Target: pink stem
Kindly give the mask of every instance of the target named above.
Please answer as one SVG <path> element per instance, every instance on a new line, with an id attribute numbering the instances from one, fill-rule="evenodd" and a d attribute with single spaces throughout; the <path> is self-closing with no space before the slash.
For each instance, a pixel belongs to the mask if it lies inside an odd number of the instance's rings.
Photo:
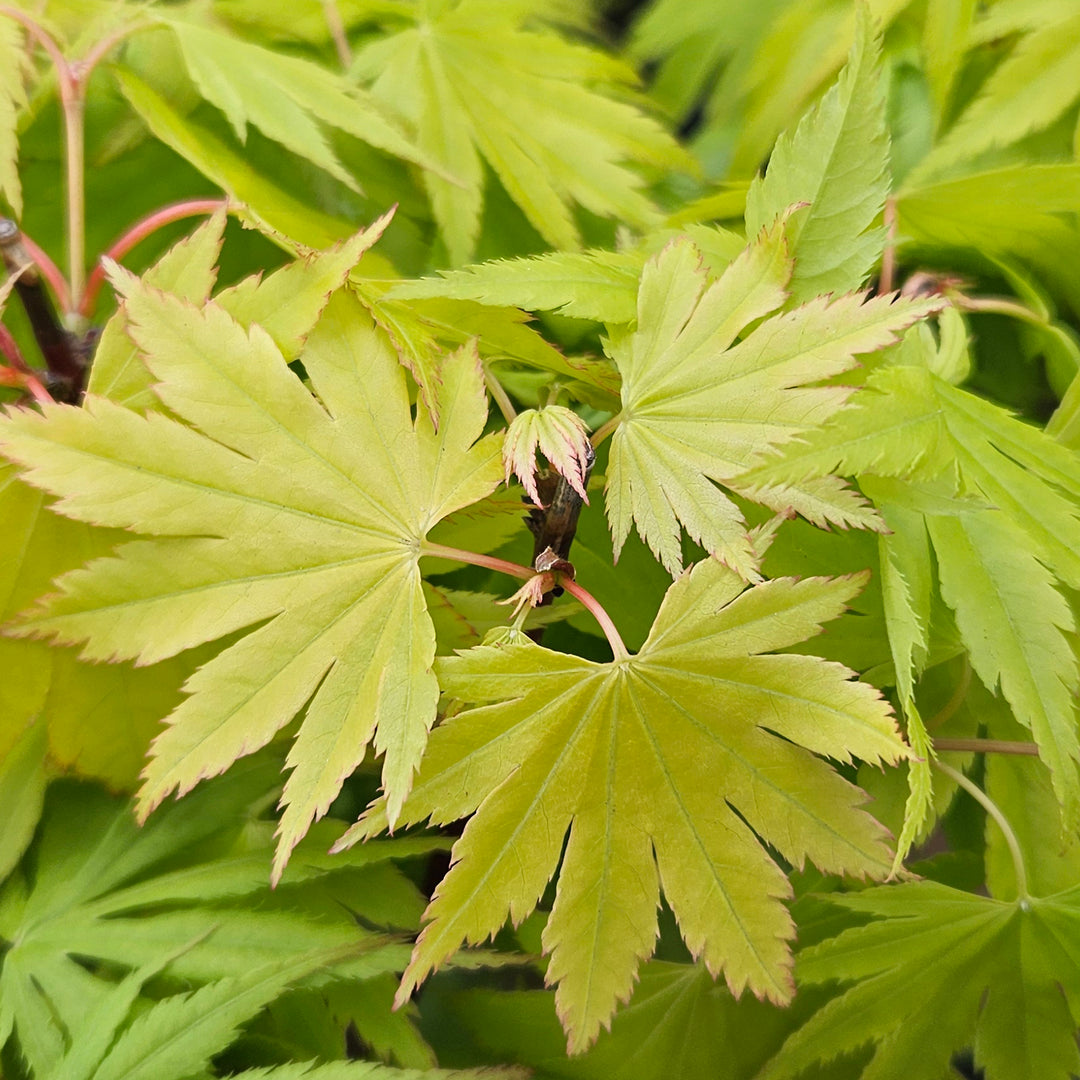
<path id="1" fill-rule="evenodd" d="M 538 575 L 536 570 L 495 557 L 424 541 L 420 554 L 484 567 L 525 580 L 529 580 Z M 558 578 L 559 584 L 585 607 L 596 619 L 609 643 L 616 660 L 628 659 L 629 654 L 611 618 L 599 602 L 583 588 L 563 573 Z"/>
<path id="2" fill-rule="evenodd" d="M 0 352 L 9 362 L 11 371 L 17 376 L 17 381 L 2 379 L 5 385 L 21 385 L 40 403 L 52 403 L 53 399 L 32 369 L 27 365 L 15 340 L 6 326 L 0 323 Z"/>
<path id="3" fill-rule="evenodd" d="M 527 581 L 537 575 L 537 570 L 491 556 L 424 541 L 420 554 L 480 566 L 516 577 Z"/>
<path id="4" fill-rule="evenodd" d="M 613 652 L 613 656 L 616 661 L 628 659 L 629 653 L 609 615 L 599 602 L 589 592 L 565 575 L 560 575 L 560 585 L 577 600 L 594 616 L 604 633 Z"/>
<path id="5" fill-rule="evenodd" d="M 26 233 L 22 231 L 21 238 L 24 249 L 31 258 L 51 288 L 61 311 L 66 312 L 70 310 L 70 304 L 71 300 L 69 286 L 63 274 L 51 259 Z"/>
<path id="6" fill-rule="evenodd" d="M 26 388 L 32 397 L 41 404 L 55 404 L 55 401 L 40 380 L 34 374 L 25 374 L 24 379 Z"/>
<path id="7" fill-rule="evenodd" d="M 134 34 L 150 28 L 155 24 L 149 22 L 135 23 L 117 30 L 94 44 L 83 58 L 77 62 L 77 71 L 78 77 L 85 85 L 94 69 L 114 47 L 126 38 Z"/>
<path id="8" fill-rule="evenodd" d="M 211 214 L 229 205 L 226 200 L 190 200 L 170 205 L 153 212 L 136 223 L 107 249 L 103 256 L 118 262 L 144 239 L 167 224 L 190 217 Z M 100 258 L 89 278 L 79 308 L 80 314 L 88 318 L 93 312 L 99 292 L 105 281 L 105 268 Z"/>

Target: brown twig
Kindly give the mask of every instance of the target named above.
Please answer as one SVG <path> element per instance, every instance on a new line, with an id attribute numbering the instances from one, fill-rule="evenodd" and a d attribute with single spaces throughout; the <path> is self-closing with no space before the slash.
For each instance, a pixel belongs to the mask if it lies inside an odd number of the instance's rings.
<path id="1" fill-rule="evenodd" d="M 0 250 L 7 274 L 18 275 L 13 287 L 24 308 L 34 336 L 48 369 L 47 386 L 53 398 L 72 404 L 78 403 L 85 385 L 90 356 L 97 332 L 82 336 L 75 334 L 63 327 L 35 262 L 30 256 L 17 225 L 9 219 L 0 219 Z"/>

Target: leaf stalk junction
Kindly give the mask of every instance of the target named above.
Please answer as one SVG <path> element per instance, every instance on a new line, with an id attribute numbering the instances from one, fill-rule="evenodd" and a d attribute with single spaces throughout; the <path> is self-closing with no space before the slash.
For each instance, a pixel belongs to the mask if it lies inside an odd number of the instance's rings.
<path id="1" fill-rule="evenodd" d="M 421 546 L 420 554 L 483 567 L 527 581 L 549 571 L 540 571 L 496 557 L 425 541 Z M 557 584 L 575 598 L 592 614 L 603 631 L 616 661 L 628 659 L 629 653 L 610 616 L 596 598 L 570 577 L 569 573 L 556 573 Z"/>

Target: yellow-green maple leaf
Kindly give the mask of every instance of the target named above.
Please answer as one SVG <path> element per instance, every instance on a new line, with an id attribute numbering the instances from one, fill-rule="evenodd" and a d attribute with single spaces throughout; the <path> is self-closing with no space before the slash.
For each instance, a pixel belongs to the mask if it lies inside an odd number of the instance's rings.
<path id="1" fill-rule="evenodd" d="M 18 171 L 18 118 L 20 110 L 26 106 L 27 102 L 24 80 L 30 68 L 23 42 L 23 29 L 10 18 L 0 16 L 0 192 L 11 206 L 17 217 L 22 215 L 22 192 Z"/>
<path id="2" fill-rule="evenodd" d="M 413 421 L 404 374 L 390 345 L 352 295 L 339 292 L 311 333 L 301 357 L 315 397 L 289 368 L 270 336 L 257 324 L 247 331 L 213 300 L 201 308 L 132 281 L 125 302 L 131 334 L 158 383 L 156 395 L 182 423 L 158 413 L 141 416 L 91 395 L 83 409 L 49 407 L 42 417 L 24 410 L 7 416 L 0 441 L 31 482 L 60 497 L 55 509 L 73 518 L 155 534 L 60 580 L 61 592 L 23 624 L 22 632 L 86 643 L 82 656 L 99 661 L 130 657 L 147 664 L 240 630 L 250 631 L 199 670 L 184 686 L 190 695 L 171 715 L 154 745 L 139 799 L 144 816 L 172 790 L 184 791 L 265 743 L 303 710 L 304 714 L 290 756 L 275 876 L 313 819 L 322 816 L 371 743 L 384 756 L 383 779 L 393 818 L 408 791 L 434 716 L 438 689 L 431 667 L 436 642 L 421 590 L 418 564 L 426 531 L 446 515 L 487 495 L 502 478 L 498 437 L 479 438 L 488 413 L 476 350 L 466 348 L 446 358 L 432 388 L 446 414 L 436 433 L 424 408 Z"/>
<path id="3" fill-rule="evenodd" d="M 642 190 L 644 182 L 623 163 L 637 162 L 662 168 L 696 169 L 693 160 L 659 124 L 633 107 L 595 90 L 636 80 L 628 66 L 596 50 L 565 41 L 553 33 L 522 27 L 529 10 L 502 0 L 455 0 L 416 4 L 416 24 L 370 44 L 357 55 L 353 70 L 372 83 L 373 97 L 400 111 L 417 125 L 419 146 L 457 182 L 432 174 L 424 177 L 453 264 L 469 259 L 479 234 L 483 197 L 485 160 L 537 231 L 553 246 L 574 249 L 581 243 L 572 205 L 637 226 L 659 223 L 658 211 Z"/>
<path id="4" fill-rule="evenodd" d="M 622 375 L 620 422 L 613 436 L 607 480 L 607 507 L 617 555 L 632 524 L 673 575 L 682 568 L 680 524 L 695 541 L 749 578 L 757 576 L 753 551 L 741 511 L 715 484 L 731 486 L 763 448 L 787 443 L 840 409 L 852 392 L 849 387 L 811 385 L 856 366 L 856 356 L 891 344 L 901 330 L 940 306 L 938 300 L 911 302 L 887 296 L 867 300 L 863 294 L 818 298 L 793 311 L 767 318 L 784 304 L 793 267 L 781 222 L 748 246 L 715 283 L 708 285 L 698 249 L 688 241 L 675 241 L 645 266 L 639 290 L 637 328 L 632 334 L 613 335 L 608 348 Z M 790 506 L 816 522 L 873 525 L 862 504 L 831 477 L 813 484 L 754 490 L 752 497 L 779 510 Z M 763 318 L 741 341 L 738 335 Z"/>
<path id="5" fill-rule="evenodd" d="M 544 649 L 526 641 L 475 648 L 436 665 L 444 692 L 478 705 L 455 715 L 436 730 L 400 820 L 446 822 L 474 813 L 454 851 L 452 868 L 438 889 L 398 995 L 402 998 L 465 942 L 475 943 L 498 930 L 508 916 L 517 924 L 533 910 L 562 860 L 556 899 L 543 939 L 552 956 L 547 978 L 559 984 L 556 1002 L 574 1050 L 584 1049 L 631 991 L 638 963 L 653 952 L 661 887 L 690 949 L 738 993 L 745 988 L 781 1003 L 793 995 L 789 944 L 795 928 L 782 901 L 791 894 L 787 878 L 762 845 L 764 839 L 796 866 L 808 857 L 828 872 L 885 875 L 891 863 L 883 829 L 859 807 L 866 797 L 815 755 L 893 762 L 905 755 L 887 702 L 844 667 L 809 656 L 772 653 L 812 636 L 858 592 L 865 577 L 778 579 L 748 589 L 736 573 L 708 559 L 674 582 L 640 653 L 604 664 Z M 377 834 L 388 822 L 382 800 L 340 842 Z"/>

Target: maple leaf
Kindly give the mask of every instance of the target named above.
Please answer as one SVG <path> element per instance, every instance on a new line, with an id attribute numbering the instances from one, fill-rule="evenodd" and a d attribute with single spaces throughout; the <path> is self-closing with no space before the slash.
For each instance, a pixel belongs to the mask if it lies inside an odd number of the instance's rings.
<path id="1" fill-rule="evenodd" d="M 159 384 L 154 391 L 171 412 L 191 426 L 153 412 L 145 417 L 91 396 L 83 409 L 47 408 L 43 418 L 23 411 L 7 417 L 0 440 L 34 483 L 60 496 L 56 509 L 78 519 L 155 534 L 161 539 L 136 543 L 60 581 L 60 592 L 19 631 L 86 643 L 82 656 L 98 660 L 125 657 L 147 664 L 242 629 L 250 631 L 187 680 L 187 697 L 155 741 L 139 799 L 143 818 L 172 790 L 184 791 L 265 743 L 300 711 L 305 711 L 288 763 L 275 878 L 312 820 L 322 816 L 371 743 L 384 756 L 383 779 L 394 814 L 407 792 L 435 713 L 438 689 L 431 667 L 436 642 L 421 590 L 418 563 L 427 529 L 454 510 L 488 495 L 501 479 L 498 437 L 477 440 L 487 417 L 487 402 L 475 349 L 464 348 L 444 360 L 432 392 L 447 410 L 437 433 L 423 407 L 413 423 L 403 371 L 387 341 L 351 294 L 338 293 L 309 337 L 301 359 L 317 397 L 290 371 L 270 336 L 257 324 L 247 331 L 213 300 L 199 308 L 130 280 L 125 303 L 130 332 Z"/>
<path id="2" fill-rule="evenodd" d="M 384 297 L 385 283 L 367 280 L 352 283 L 378 325 L 388 334 L 402 361 L 423 389 L 434 376 L 438 357 L 446 347 L 454 348 L 475 339 L 476 346 L 484 362 L 507 361 L 555 373 L 570 393 L 601 408 L 612 409 L 617 401 L 618 375 L 607 361 L 566 357 L 528 324 L 530 316 L 506 306 L 488 307 L 472 301 L 438 297 L 404 302 Z"/>
<path id="3" fill-rule="evenodd" d="M 18 172 L 18 121 L 20 111 L 27 103 L 24 81 L 31 67 L 23 41 L 23 30 L 15 21 L 5 16 L 0 16 L 0 191 L 11 205 L 16 217 L 22 217 L 22 190 Z"/>
<path id="4" fill-rule="evenodd" d="M 438 888 L 399 993 L 399 1001 L 465 942 L 479 942 L 510 918 L 517 924 L 533 910 L 562 858 L 556 900 L 544 936 L 549 981 L 558 983 L 557 1004 L 574 1052 L 583 1049 L 630 994 L 638 964 L 653 951 L 661 886 L 690 950 L 739 992 L 744 988 L 783 1003 L 793 994 L 788 942 L 795 930 L 782 901 L 791 891 L 785 875 L 762 846 L 759 836 L 797 866 L 807 857 L 829 871 L 884 875 L 890 858 L 881 827 L 858 807 L 864 796 L 813 754 L 894 762 L 905 755 L 888 706 L 872 686 L 850 681 L 850 670 L 806 655 L 765 655 L 812 636 L 858 592 L 866 577 L 778 579 L 750 588 L 723 564 L 707 559 L 672 584 L 642 651 L 604 664 L 546 650 L 529 642 L 476 648 L 438 663 L 444 693 L 479 705 L 456 714 L 436 730 L 400 820 L 446 822 L 474 813 L 454 849 L 452 869 Z M 379 833 L 388 823 L 386 802 L 379 802 L 342 839 L 339 846 Z"/>
<path id="5" fill-rule="evenodd" d="M 1065 827 L 1071 833 L 1080 821 L 1080 742 L 1077 738 L 1075 694 L 1080 685 L 1080 668 L 1069 640 L 1076 623 L 1056 579 L 1074 588 L 1080 585 L 1080 481 L 1076 453 L 992 403 L 953 386 L 923 366 L 898 365 L 874 371 L 850 406 L 817 430 L 765 460 L 741 478 L 748 483 L 799 480 L 835 472 L 893 478 L 901 483 L 885 490 L 888 503 L 911 493 L 919 482 L 943 484 L 947 495 L 974 496 L 980 501 L 966 508 L 957 501 L 942 514 L 916 505 L 916 520 L 901 521 L 904 505 L 889 519 L 899 532 L 883 541 L 887 562 L 901 557 L 909 575 L 929 582 L 929 568 L 917 569 L 912 544 L 933 543 L 943 598 L 954 610 L 975 671 L 987 687 L 999 686 L 1021 722 L 1031 730 L 1052 773 L 1054 789 L 1065 810 Z M 903 694 L 909 695 L 910 649 L 920 646 L 922 633 L 911 628 L 910 603 L 900 600 L 889 634 L 911 635 L 897 672 Z"/>
<path id="6" fill-rule="evenodd" d="M 632 524 L 673 575 L 681 569 L 680 523 L 695 541 L 751 579 L 758 573 L 741 511 L 713 482 L 730 485 L 764 447 L 785 443 L 840 409 L 852 391 L 842 386 L 807 386 L 854 367 L 856 356 L 891 344 L 899 332 L 941 305 L 938 301 L 913 302 L 853 294 L 833 300 L 822 298 L 764 321 L 738 342 L 738 334 L 783 305 L 792 268 L 781 222 L 749 245 L 714 284 L 708 285 L 694 244 L 676 240 L 645 266 L 639 291 L 637 329 L 631 334 L 614 335 L 607 347 L 623 378 L 621 419 L 612 440 L 607 478 L 607 507 L 617 556 Z M 779 510 L 789 505 L 811 517 L 870 524 L 856 502 L 828 509 L 830 491 L 825 486 L 801 493 L 792 486 L 771 492 L 759 488 L 752 496 Z"/>
<path id="7" fill-rule="evenodd" d="M 869 889 L 854 895 L 832 894 L 828 899 L 852 911 L 883 917 L 800 953 L 797 969 L 801 985 L 837 980 L 857 983 L 817 1012 L 758 1075 L 763 1080 L 797 1076 L 813 1064 L 874 1042 L 875 1054 L 860 1075 L 865 1080 L 905 1076 L 915 1080 L 936 1080 L 945 1074 L 954 1053 L 970 1045 L 987 1080 L 1068 1080 L 1080 1070 L 1075 1032 L 1080 1021 L 1080 965 L 1074 945 L 1080 928 L 1080 887 L 1043 899 L 1027 898 L 1012 903 L 965 893 L 934 882 L 924 881 Z M 918 985 L 918 1009 L 897 1007 L 910 993 Z"/>
<path id="8" fill-rule="evenodd" d="M 479 232 L 486 160 L 537 231 L 553 246 L 574 250 L 581 245 L 572 210 L 574 202 L 593 213 L 641 226 L 658 223 L 659 213 L 641 190 L 644 181 L 622 164 L 628 161 L 695 172 L 695 162 L 660 125 L 632 106 L 591 89 L 637 81 L 632 69 L 601 52 L 563 40 L 551 32 L 522 29 L 528 9 L 496 0 L 461 0 L 437 5 L 418 5 L 416 24 L 371 43 L 356 54 L 353 71 L 371 82 L 373 96 L 400 110 L 417 125 L 419 147 L 461 183 L 430 175 L 423 178 L 452 263 L 465 262 L 473 252 Z"/>
<path id="9" fill-rule="evenodd" d="M 476 300 L 489 305 L 508 304 L 529 310 L 553 310 L 568 316 L 610 323 L 628 323 L 634 319 L 636 290 L 644 258 L 636 252 L 593 250 L 586 252 L 551 252 L 529 258 L 502 259 L 450 271 L 440 271 L 438 277 L 396 284 L 388 295 L 396 299 L 447 297 Z"/>
<path id="10" fill-rule="evenodd" d="M 51 786 L 31 863 L 7 879 L 0 890 L 0 937 L 5 945 L 0 967 L 0 1000 L 9 1025 L 0 1024 L 0 1044 L 13 1034 L 37 1076 L 55 1078 L 66 1041 L 87 1034 L 86 1017 L 105 1006 L 116 986 L 109 972 L 149 967 L 195 986 L 255 968 L 296 965 L 306 955 L 337 949 L 336 974 L 367 980 L 400 969 L 406 946 L 357 925 L 356 912 L 373 921 L 380 921 L 378 891 L 397 893 L 401 915 L 419 917 L 419 894 L 389 859 L 423 854 L 442 844 L 437 838 L 399 838 L 353 853 L 352 865 L 325 852 L 338 828 L 324 821 L 298 849 L 272 905 L 264 868 L 273 846 L 272 823 L 257 818 L 278 778 L 279 761 L 266 754 L 255 756 L 179 803 L 166 807 L 141 829 L 133 822 L 129 801 L 112 798 L 93 785 L 62 783 Z M 324 902 L 340 879 L 350 883 L 348 905 Z"/>
<path id="11" fill-rule="evenodd" d="M 516 474 L 535 504 L 542 505 L 536 482 L 537 469 L 535 455 L 538 450 L 546 457 L 557 473 L 563 475 L 586 504 L 588 500 L 585 484 L 593 459 L 593 453 L 584 421 L 570 409 L 560 406 L 548 406 L 540 409 L 524 411 L 514 418 L 506 433 L 503 452 L 507 483 L 512 473 Z"/>
<path id="12" fill-rule="evenodd" d="M 249 122 L 266 135 L 354 189 L 358 183 L 340 162 L 321 125 L 348 133 L 386 152 L 432 169 L 441 167 L 413 143 L 405 133 L 399 120 L 386 106 L 338 74 L 308 60 L 271 51 L 223 32 L 156 11 L 153 17 L 173 33 L 183 62 L 199 93 L 224 113 L 239 140 L 244 143 Z"/>
<path id="13" fill-rule="evenodd" d="M 789 285 L 790 305 L 827 293 L 842 293 L 860 287 L 882 251 L 886 230 L 870 227 L 879 216 L 889 189 L 889 143 L 879 39 L 874 36 L 869 8 L 859 4 L 856 14 L 856 36 L 848 61 L 837 82 L 814 109 L 807 113 L 793 134 L 782 134 L 770 154 L 767 172 L 750 184 L 746 204 L 746 230 L 751 237 L 770 225 L 789 205 L 809 203 L 808 211 L 793 218 L 786 232 L 795 264 Z"/>
<path id="14" fill-rule="evenodd" d="M 632 54 L 641 62 L 660 61 L 651 92 L 673 115 L 680 118 L 691 112 L 713 90 L 717 71 L 741 49 L 748 50 L 764 32 L 783 7 L 786 0 L 764 0 L 760 3 L 747 4 L 737 0 L 656 0 L 633 23 L 633 37 L 629 45 Z"/>
<path id="15" fill-rule="evenodd" d="M 670 227 L 648 232 L 634 248 L 614 252 L 598 249 L 582 252 L 551 252 L 529 257 L 496 260 L 452 270 L 439 270 L 439 276 L 395 283 L 386 295 L 393 299 L 420 299 L 439 298 L 474 300 L 485 305 L 509 304 L 528 310 L 549 310 L 574 317 L 612 324 L 629 324 L 635 319 L 639 279 L 646 260 L 677 236 L 686 236 L 696 244 L 707 272 L 715 277 L 744 250 L 745 238 L 722 227 L 690 224 L 676 232 Z"/>
<path id="16" fill-rule="evenodd" d="M 993 72 L 944 137 L 914 170 L 920 178 L 945 172 L 958 163 L 973 159 L 991 149 L 1008 145 L 1050 125 L 1080 97 L 1080 14 L 1049 10 L 1032 20 L 1037 23 Z M 1010 31 L 1016 27 L 993 27 L 993 16 L 986 20 L 991 34 Z"/>

